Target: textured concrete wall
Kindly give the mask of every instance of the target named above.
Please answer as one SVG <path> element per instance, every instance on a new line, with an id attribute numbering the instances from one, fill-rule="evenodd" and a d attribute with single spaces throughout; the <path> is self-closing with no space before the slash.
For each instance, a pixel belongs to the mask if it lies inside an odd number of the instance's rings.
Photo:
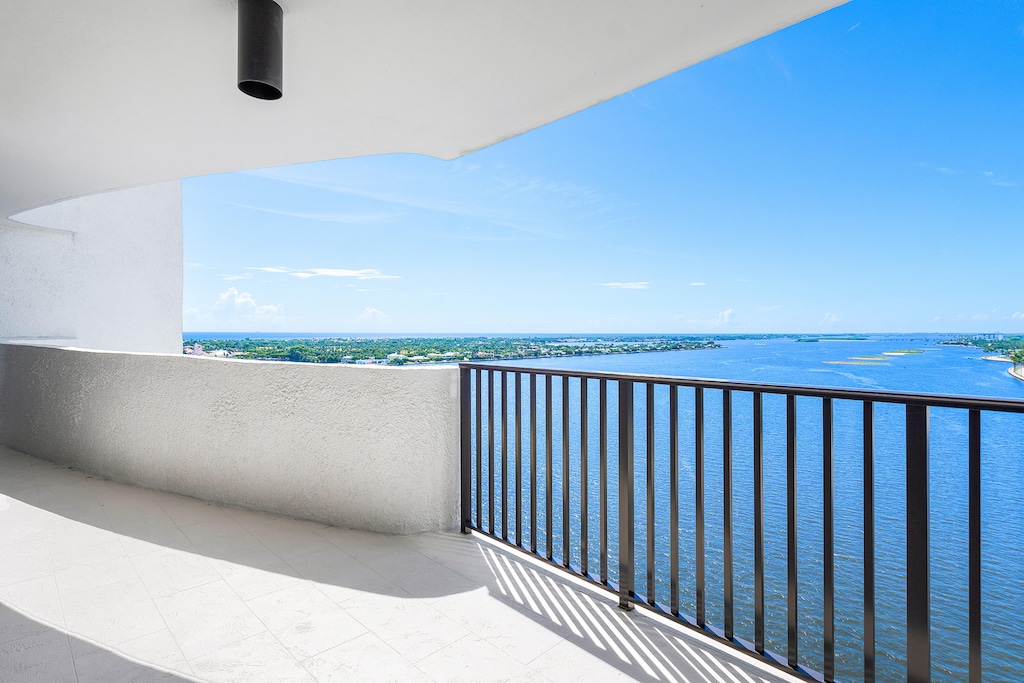
<path id="1" fill-rule="evenodd" d="M 393 368 L 215 360 L 184 356 L 114 353 L 0 343 L 0 445 L 119 480 L 214 501 L 360 529 L 399 534 L 452 528 L 458 520 L 459 442 L 458 370 L 453 367 Z"/>
<path id="2" fill-rule="evenodd" d="M 26 339 L 85 348 L 180 354 L 182 297 L 181 183 L 177 181 L 69 200 L 17 215 L 16 221 L 0 221 L 0 339 Z"/>

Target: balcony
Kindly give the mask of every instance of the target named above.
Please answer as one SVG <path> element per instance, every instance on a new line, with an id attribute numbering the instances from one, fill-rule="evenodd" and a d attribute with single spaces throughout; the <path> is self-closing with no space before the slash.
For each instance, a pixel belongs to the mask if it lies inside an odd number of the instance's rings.
<path id="1" fill-rule="evenodd" d="M 481 536 L 444 532 L 399 536 L 363 532 L 241 509 L 126 485 L 0 447 L 0 547 L 5 560 L 0 566 L 0 679 L 24 681 L 332 681 L 472 681 L 660 680 L 789 681 L 797 679 L 744 657 L 713 640 L 635 612 L 624 612 L 600 590 Z"/>
<path id="2" fill-rule="evenodd" d="M 641 680 L 891 680 L 928 680 L 937 661 L 977 676 L 987 658 L 1016 661 L 1006 606 L 983 593 L 981 502 L 982 417 L 1019 418 L 1020 402 L 477 365 L 425 368 L 331 367 L 0 345 L 0 377 L 6 398 L 0 424 L 0 542 L 9 561 L 0 566 L 0 671 L 49 680 L 71 670 L 82 680 L 108 680 L 108 673 L 222 680 L 317 680 L 334 675 L 371 680 L 542 680 L 626 678 Z M 949 475 L 970 481 L 969 542 L 962 556 L 937 560 L 969 569 L 954 590 L 966 607 L 964 639 L 949 645 L 955 614 L 939 610 L 929 581 L 938 569 L 929 521 L 942 497 L 929 500 L 929 428 L 940 432 L 950 419 L 945 410 L 965 423 L 965 470 Z M 852 488 L 864 501 L 857 520 L 835 498 L 852 483 L 834 465 L 851 446 L 865 468 Z M 900 445 L 874 436 L 876 425 L 894 415 L 901 421 Z M 890 470 L 894 449 L 905 462 L 905 480 L 893 486 Z M 905 487 L 907 513 L 890 499 Z M 852 537 L 864 553 L 843 558 Z M 807 431 L 821 435 L 808 453 Z"/>

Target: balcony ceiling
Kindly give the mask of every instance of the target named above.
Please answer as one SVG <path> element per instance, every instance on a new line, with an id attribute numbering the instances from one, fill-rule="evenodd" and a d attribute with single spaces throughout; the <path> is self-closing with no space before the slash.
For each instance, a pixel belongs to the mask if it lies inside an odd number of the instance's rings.
<path id="1" fill-rule="evenodd" d="M 236 89 L 236 3 L 229 0 L 0 0 L 0 218 L 62 199 L 189 176 L 360 155 L 409 152 L 451 159 L 555 120 L 841 4 L 845 0 L 667 0 L 638 3 L 613 0 L 472 1 L 468 0 L 285 0 L 284 99 L 275 102 L 255 101 Z"/>

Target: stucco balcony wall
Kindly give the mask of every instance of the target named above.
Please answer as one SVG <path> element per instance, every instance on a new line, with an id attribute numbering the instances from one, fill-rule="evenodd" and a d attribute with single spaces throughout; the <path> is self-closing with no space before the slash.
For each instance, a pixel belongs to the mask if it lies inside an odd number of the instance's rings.
<path id="1" fill-rule="evenodd" d="M 174 355 L 121 353 L 0 343 L 0 443 L 18 451 L 122 481 L 226 504 L 319 521 L 338 526 L 389 533 L 412 533 L 453 528 L 458 519 L 459 435 L 458 369 L 454 367 L 394 368 L 217 360 Z"/>

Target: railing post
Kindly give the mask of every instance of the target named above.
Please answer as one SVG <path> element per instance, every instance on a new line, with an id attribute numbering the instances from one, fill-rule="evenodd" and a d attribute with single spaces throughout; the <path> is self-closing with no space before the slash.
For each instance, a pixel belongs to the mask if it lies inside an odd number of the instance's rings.
<path id="1" fill-rule="evenodd" d="M 467 368 L 460 368 L 460 398 L 461 458 L 461 533 L 466 534 L 470 533 L 472 504 L 471 495 L 472 464 L 471 383 L 471 371 Z"/>
<path id="2" fill-rule="evenodd" d="M 632 381 L 623 379 L 618 381 L 619 390 L 618 405 L 618 461 L 619 551 L 619 607 L 625 610 L 634 609 L 632 604 L 634 577 L 634 429 L 633 398 L 634 386 Z"/>
<path id="3" fill-rule="evenodd" d="M 969 602 L 969 683 L 981 683 L 982 679 L 982 567 L 981 452 L 981 411 L 973 409 L 969 411 Z"/>
<path id="4" fill-rule="evenodd" d="M 787 476 L 787 641 L 787 663 L 790 668 L 796 669 L 799 663 L 799 644 L 798 555 L 797 492 L 798 488 L 796 395 L 788 394 L 786 399 L 787 411 L 787 462 L 786 466 Z"/>
<path id="5" fill-rule="evenodd" d="M 930 663 L 929 574 L 928 408 L 924 405 L 908 405 L 906 419 L 907 535 L 907 683 L 927 683 L 931 680 Z"/>

